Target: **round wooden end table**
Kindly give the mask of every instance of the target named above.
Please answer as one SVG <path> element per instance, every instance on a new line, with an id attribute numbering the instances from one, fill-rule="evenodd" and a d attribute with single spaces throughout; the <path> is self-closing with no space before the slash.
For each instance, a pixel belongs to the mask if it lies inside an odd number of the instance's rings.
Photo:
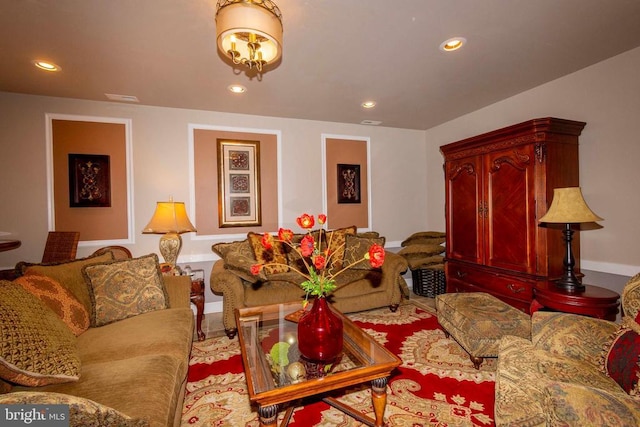
<path id="1" fill-rule="evenodd" d="M 580 292 L 570 292 L 558 287 L 551 281 L 537 283 L 533 290 L 534 298 L 531 304 L 531 314 L 543 308 L 547 308 L 552 310 L 569 313 L 584 315 L 612 321 L 615 321 L 619 308 L 619 303 L 620 295 L 617 293 L 608 289 L 592 285 L 585 285 L 585 290 Z"/>

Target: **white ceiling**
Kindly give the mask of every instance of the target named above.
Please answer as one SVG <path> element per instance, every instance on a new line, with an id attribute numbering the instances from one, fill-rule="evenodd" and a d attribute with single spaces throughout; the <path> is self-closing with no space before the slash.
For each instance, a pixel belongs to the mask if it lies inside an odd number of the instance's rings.
<path id="1" fill-rule="evenodd" d="M 275 0 L 284 17 L 284 54 L 278 66 L 265 73 L 261 81 L 234 70 L 216 50 L 215 31 L 215 0 L 0 0 L 0 91 L 106 101 L 105 93 L 135 95 L 141 104 L 291 118 L 354 123 L 366 120 L 380 120 L 383 126 L 417 129 L 429 128 L 636 47 L 640 45 L 640 0 Z M 440 52 L 438 45 L 454 35 L 468 38 L 467 46 L 453 53 Z M 47 73 L 36 69 L 31 63 L 35 58 L 52 60 L 63 68 L 61 73 Z M 232 95 L 226 88 L 234 82 L 248 87 L 243 95 Z M 379 103 L 374 110 L 365 110 L 359 105 L 369 98 Z"/>

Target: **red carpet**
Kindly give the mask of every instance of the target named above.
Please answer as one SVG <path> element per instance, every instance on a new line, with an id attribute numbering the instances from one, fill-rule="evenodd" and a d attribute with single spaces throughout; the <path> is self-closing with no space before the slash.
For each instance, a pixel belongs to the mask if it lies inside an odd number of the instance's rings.
<path id="1" fill-rule="evenodd" d="M 433 310 L 414 303 L 405 303 L 393 314 L 387 308 L 349 315 L 356 323 L 403 360 L 403 364 L 393 373 L 389 381 L 385 419 L 389 427 L 452 426 L 493 426 L 495 360 L 486 361 L 479 371 L 474 369 L 467 355 L 455 341 L 445 338 Z M 225 336 L 194 343 L 190 365 L 182 422 L 182 426 L 259 426 L 257 412 L 249 404 L 238 341 Z M 323 402 L 313 402 L 295 410 L 289 425 L 293 427 L 324 426 L 359 426 L 363 425 Z M 340 400 L 373 417 L 369 387 L 345 391 Z"/>

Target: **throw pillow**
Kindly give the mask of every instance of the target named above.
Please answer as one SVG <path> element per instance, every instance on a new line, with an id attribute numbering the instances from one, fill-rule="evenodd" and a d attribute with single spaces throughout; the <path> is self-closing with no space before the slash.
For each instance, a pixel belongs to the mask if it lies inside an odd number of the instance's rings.
<path id="1" fill-rule="evenodd" d="M 41 301 L 18 284 L 7 281 L 0 281 L 0 378 L 13 383 L 28 386 L 38 386 L 79 380 L 80 370 L 80 360 L 76 344 L 76 338 L 67 326 Z"/>
<path id="2" fill-rule="evenodd" d="M 77 336 L 87 330 L 90 324 L 88 312 L 72 293 L 55 280 L 46 276 L 28 274 L 18 278 L 14 281 L 43 302 L 66 324 L 73 333 Z"/>
<path id="3" fill-rule="evenodd" d="M 355 235 L 357 230 L 357 226 L 349 226 L 351 227 L 341 228 L 326 232 L 326 245 L 328 243 L 330 260 L 329 262 L 331 271 L 335 273 L 342 269 L 343 267 L 344 252 L 346 244 L 346 235 Z"/>
<path id="4" fill-rule="evenodd" d="M 427 245 L 439 245 L 446 242 L 446 237 L 413 237 L 404 240 L 401 244 L 402 248 L 403 247 L 420 244 Z"/>
<path id="5" fill-rule="evenodd" d="M 267 275 L 282 273 L 289 271 L 287 260 L 286 252 L 281 242 L 274 240 L 272 243 L 270 248 L 265 248 L 262 242 L 264 235 L 251 232 L 249 232 L 247 236 L 253 250 L 254 255 L 258 263 L 268 264 L 269 263 L 276 263 L 278 264 L 265 265 L 262 270 Z"/>
<path id="6" fill-rule="evenodd" d="M 614 335 L 611 343 L 605 351 L 603 368 L 605 373 L 619 384 L 628 394 L 640 397 L 640 334 L 629 328 L 622 325 Z"/>
<path id="7" fill-rule="evenodd" d="M 413 270 L 425 267 L 436 265 L 440 265 L 444 263 L 444 257 L 440 255 L 432 255 L 434 256 L 416 257 L 411 256 L 407 258 L 408 264 L 410 269 Z"/>
<path id="8" fill-rule="evenodd" d="M 21 262 L 16 265 L 16 270 L 23 274 L 30 274 L 43 275 L 51 278 L 55 280 L 70 291 L 83 305 L 89 313 L 91 310 L 91 299 L 89 289 L 82 274 L 82 266 L 114 260 L 111 251 L 102 255 L 89 257 L 66 262 L 49 264 L 32 264 Z"/>
<path id="9" fill-rule="evenodd" d="M 144 427 L 149 425 L 148 421 L 140 419 L 134 419 L 114 409 L 88 399 L 67 394 L 48 392 L 23 391 L 0 395 L 0 405 L 65 405 L 69 407 L 69 418 L 68 422 L 70 427 L 78 426 L 107 426 L 130 427 Z"/>
<path id="10" fill-rule="evenodd" d="M 167 308 L 167 297 L 157 255 L 150 254 L 142 257 L 84 266 L 82 271 L 91 290 L 92 307 L 91 318 L 92 326 L 102 326 L 120 320 L 148 312 Z"/>
<path id="11" fill-rule="evenodd" d="M 231 270 L 243 279 L 251 283 L 255 283 L 259 280 L 267 280 L 262 270 L 258 275 L 253 275 L 251 271 L 251 266 L 257 263 L 253 252 L 253 248 L 247 238 L 246 240 L 231 242 L 223 242 L 212 245 L 212 251 L 218 255 L 224 262 L 225 268 Z"/>
<path id="12" fill-rule="evenodd" d="M 408 237 L 407 240 L 411 239 L 422 238 L 445 238 L 446 236 L 447 235 L 443 232 L 433 231 L 420 231 L 422 232 L 417 232 Z"/>
<path id="13" fill-rule="evenodd" d="M 364 259 L 365 253 L 366 255 L 373 244 L 384 246 L 385 240 L 384 238 L 365 238 L 352 235 L 346 235 L 346 243 L 344 251 L 344 257 L 343 266 L 359 270 L 372 270 L 373 268 L 368 260 Z"/>
<path id="14" fill-rule="evenodd" d="M 439 245 L 435 245 L 411 245 L 403 248 L 397 253 L 402 256 L 403 256 L 407 259 L 416 258 L 422 258 L 427 256 L 438 255 L 444 252 L 445 248 Z"/>

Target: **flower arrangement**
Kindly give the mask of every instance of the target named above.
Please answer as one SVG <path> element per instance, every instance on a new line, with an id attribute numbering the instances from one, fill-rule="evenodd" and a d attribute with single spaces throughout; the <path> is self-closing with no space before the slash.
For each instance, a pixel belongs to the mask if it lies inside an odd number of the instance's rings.
<path id="1" fill-rule="evenodd" d="M 325 231 L 321 226 L 315 238 L 311 230 L 315 224 L 315 216 L 304 213 L 296 219 L 297 224 L 307 232 L 299 243 L 293 243 L 294 234 L 292 230 L 280 228 L 277 238 L 268 233 L 264 234 L 261 240 L 262 246 L 267 250 L 271 249 L 275 241 L 284 243 L 298 253 L 304 264 L 304 271 L 288 264 L 289 269 L 303 276 L 306 280 L 300 285 L 305 292 L 305 306 L 309 296 L 324 296 L 334 291 L 337 287 L 335 278 L 354 265 L 364 260 L 368 260 L 371 266 L 375 268 L 381 267 L 384 262 L 385 254 L 384 248 L 377 244 L 373 244 L 361 259 L 355 261 L 336 272 L 331 271 L 332 258 L 337 251 L 330 251 L 331 241 L 322 246 L 322 236 Z M 254 264 L 251 269 L 252 274 L 257 275 L 267 265 L 282 264 L 275 262 Z M 322 226 L 326 223 L 327 217 L 323 214 L 318 214 L 318 223 Z"/>

